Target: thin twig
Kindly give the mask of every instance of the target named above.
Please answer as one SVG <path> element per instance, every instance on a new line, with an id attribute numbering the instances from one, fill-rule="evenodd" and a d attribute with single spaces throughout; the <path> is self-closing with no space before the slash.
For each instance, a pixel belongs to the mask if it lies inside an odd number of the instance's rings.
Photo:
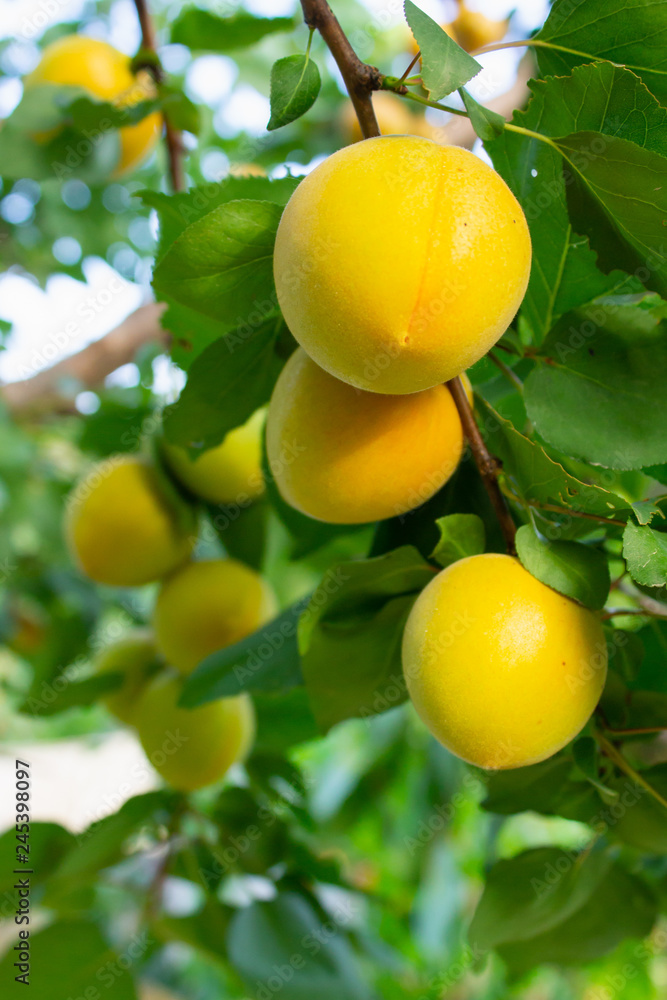
<path id="1" fill-rule="evenodd" d="M 184 148 L 180 132 L 170 124 L 167 114 L 163 111 L 163 117 L 165 132 L 165 144 L 167 151 L 171 185 L 174 192 L 182 191 L 185 187 L 185 180 L 183 168 L 183 158 Z M 142 36 L 142 48 L 156 58 L 147 63 L 146 68 L 158 85 L 164 81 L 164 73 L 157 58 L 156 49 L 156 37 L 153 22 L 147 4 L 147 0 L 134 0 Z"/>
<path id="2" fill-rule="evenodd" d="M 366 138 L 380 136 L 380 132 L 371 98 L 372 91 L 381 89 L 382 76 L 379 70 L 364 63 L 358 58 L 329 5 L 325 0 L 301 0 L 305 23 L 312 29 L 318 30 L 335 60 L 341 73 L 358 119 L 362 134 Z"/>
<path id="3" fill-rule="evenodd" d="M 521 380 L 511 368 L 507 365 L 490 350 L 488 357 L 517 390 L 523 395 L 524 388 Z"/>
<path id="4" fill-rule="evenodd" d="M 595 738 L 604 754 L 617 765 L 620 770 L 642 787 L 657 801 L 667 810 L 667 800 L 648 782 L 643 777 L 639 772 L 635 770 L 617 748 L 603 736 L 599 732 L 595 732 Z"/>
<path id="5" fill-rule="evenodd" d="M 497 459 L 489 453 L 476 422 L 466 393 L 460 378 L 456 377 L 447 383 L 457 408 L 465 436 L 499 522 L 505 541 L 507 552 L 512 555 L 516 554 L 515 538 L 516 528 L 506 501 L 499 487 L 498 478 L 500 467 Z"/>

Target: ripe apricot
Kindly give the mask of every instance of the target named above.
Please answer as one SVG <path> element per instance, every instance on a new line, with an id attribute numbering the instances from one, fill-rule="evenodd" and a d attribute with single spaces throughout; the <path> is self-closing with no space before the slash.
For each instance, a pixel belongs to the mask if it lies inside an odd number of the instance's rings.
<path id="1" fill-rule="evenodd" d="M 386 136 L 363 141 L 337 151 L 308 175 L 294 192 L 283 214 L 275 242 L 274 271 L 279 302 L 291 332 L 316 363 L 335 376 L 362 389 L 389 394 L 408 393 L 426 389 L 456 376 L 484 355 L 505 331 L 521 302 L 529 276 L 531 253 L 529 232 L 522 209 L 501 177 L 471 152 L 413 136 Z"/>
<path id="2" fill-rule="evenodd" d="M 70 551 L 83 572 L 97 582 L 118 586 L 138 586 L 158 580 L 186 560 L 194 542 L 196 520 L 194 512 L 181 501 L 178 505 L 165 493 L 155 468 L 140 456 L 128 455 L 109 459 L 96 465 L 74 490 L 68 500 L 65 518 L 65 531 Z"/>
<path id="3" fill-rule="evenodd" d="M 504 37 L 508 29 L 509 19 L 497 20 L 489 18 L 482 12 L 471 10 L 461 2 L 457 16 L 450 25 L 452 37 L 467 51 L 471 52 L 499 41 Z"/>
<path id="4" fill-rule="evenodd" d="M 164 442 L 163 451 L 167 463 L 180 482 L 194 494 L 212 503 L 234 503 L 246 498 L 255 499 L 263 494 L 265 487 L 261 466 L 262 438 L 265 410 L 261 409 L 253 414 L 246 423 L 228 433 L 221 444 L 204 452 L 193 460 L 184 448 Z"/>
<path id="5" fill-rule="evenodd" d="M 539 762 L 557 752 L 583 728 L 597 704 L 606 679 L 607 651 L 601 623 L 593 613 L 536 580 L 516 559 L 496 553 L 467 557 L 439 573 L 419 595 L 406 624 L 403 643 L 403 667 L 408 690 L 417 712 L 435 737 L 454 754 L 479 767 L 494 769 L 515 768 Z"/>
<path id="6" fill-rule="evenodd" d="M 130 71 L 130 58 L 105 42 L 82 35 L 66 35 L 47 45 L 37 66 L 25 80 L 26 87 L 47 83 L 80 87 L 93 96 L 121 107 L 129 107 L 155 97 L 155 88 L 149 75 L 145 70 L 136 76 Z M 161 116 L 155 111 L 136 124 L 119 129 L 120 154 L 113 176 L 120 176 L 131 171 L 152 151 L 160 134 Z"/>
<path id="7" fill-rule="evenodd" d="M 290 357 L 276 384 L 267 417 L 267 455 L 272 474 L 284 499 L 303 513 L 330 523 L 364 523 L 402 514 L 428 500 L 452 475 L 461 457 L 463 442 L 461 422 L 450 392 L 444 385 L 408 395 L 385 395 L 359 390 L 325 372 L 301 348 Z"/>
<path id="8" fill-rule="evenodd" d="M 159 657 L 151 630 L 135 628 L 125 636 L 104 649 L 95 661 L 95 671 L 99 674 L 114 672 L 122 673 L 124 678 L 121 686 L 103 697 L 102 701 L 110 712 L 123 722 L 131 724 L 141 691 L 149 681 L 152 670 L 157 664 Z"/>
<path id="9" fill-rule="evenodd" d="M 189 674 L 208 655 L 245 637 L 271 619 L 277 613 L 277 603 L 270 585 L 254 570 L 233 559 L 218 559 L 190 563 L 167 579 L 162 585 L 156 601 L 153 620 L 157 645 L 167 661 L 183 674 Z"/>
<path id="10" fill-rule="evenodd" d="M 182 680 L 178 677 L 163 675 L 155 678 L 144 691 L 137 704 L 134 721 L 141 743 L 152 765 L 171 786 L 182 791 L 192 791 L 220 780 L 233 764 L 244 759 L 251 747 L 255 732 L 255 714 L 251 698 L 246 694 L 211 702 L 194 709 L 181 708 L 177 705 L 182 689 Z"/>

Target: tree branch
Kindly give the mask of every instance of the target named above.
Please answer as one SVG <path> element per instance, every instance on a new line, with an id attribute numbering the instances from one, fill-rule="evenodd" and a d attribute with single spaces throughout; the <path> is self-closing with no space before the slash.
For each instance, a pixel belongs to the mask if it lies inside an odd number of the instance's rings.
<path id="1" fill-rule="evenodd" d="M 168 156 L 170 180 L 173 191 L 177 192 L 184 190 L 185 182 L 182 160 L 184 149 L 180 132 L 170 124 L 167 114 L 163 113 L 163 118 L 165 130 L 165 143 Z M 156 39 L 153 22 L 148 9 L 147 0 L 134 0 L 142 36 L 142 48 L 156 58 L 145 67 L 158 85 L 164 81 L 164 73 L 156 55 Z"/>
<path id="2" fill-rule="evenodd" d="M 0 388 L 0 396 L 11 413 L 16 416 L 33 416 L 42 413 L 76 413 L 74 398 L 83 388 L 93 388 L 101 384 L 107 376 L 121 366 L 132 361 L 140 347 L 149 343 L 167 340 L 168 335 L 160 325 L 160 318 L 167 305 L 163 303 L 149 303 L 139 308 L 108 334 L 65 359 L 27 379 L 7 384 Z"/>
<path id="3" fill-rule="evenodd" d="M 365 138 L 380 135 L 371 97 L 372 90 L 382 89 L 384 77 L 377 69 L 364 63 L 358 58 L 326 0 L 301 0 L 305 22 L 311 28 L 319 31 L 338 65 L 358 118 L 362 133 Z M 508 506 L 498 484 L 498 462 L 488 452 L 476 423 L 461 381 L 458 377 L 447 383 L 457 407 L 465 435 L 499 521 L 505 540 L 508 553 L 516 554 L 515 539 L 516 529 Z"/>
<path id="4" fill-rule="evenodd" d="M 479 472 L 501 527 L 508 554 L 516 555 L 515 537 L 516 528 L 509 509 L 498 482 L 499 462 L 488 451 L 474 417 L 461 378 L 457 377 L 446 383 L 452 395 L 460 417 L 464 433 L 469 445 Z"/>
<path id="5" fill-rule="evenodd" d="M 341 73 L 354 108 L 364 138 L 379 136 L 380 132 L 373 107 L 371 93 L 381 88 L 382 75 L 376 68 L 362 62 L 355 53 L 332 10 L 326 0 L 301 0 L 305 23 L 312 29 L 318 30 L 335 60 Z"/>

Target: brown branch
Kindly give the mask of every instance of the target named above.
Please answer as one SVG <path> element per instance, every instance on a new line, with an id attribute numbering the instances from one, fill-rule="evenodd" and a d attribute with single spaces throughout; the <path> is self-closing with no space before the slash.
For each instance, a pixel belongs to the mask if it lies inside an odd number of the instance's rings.
<path id="1" fill-rule="evenodd" d="M 167 150 L 170 180 L 173 191 L 177 192 L 185 189 L 185 180 L 183 168 L 183 158 L 184 148 L 180 132 L 171 125 L 167 114 L 163 111 L 163 117 L 165 132 L 165 145 Z M 154 58 L 147 62 L 146 68 L 158 85 L 164 82 L 164 73 L 156 54 L 156 37 L 153 22 L 148 9 L 147 0 L 134 0 L 142 36 L 142 48 Z"/>
<path id="2" fill-rule="evenodd" d="M 516 529 L 511 513 L 498 483 L 499 464 L 496 458 L 489 453 L 476 422 L 461 379 L 457 377 L 446 383 L 452 395 L 460 417 L 464 433 L 469 445 L 479 472 L 499 522 L 505 541 L 508 554 L 516 555 L 515 541 Z"/>
<path id="3" fill-rule="evenodd" d="M 376 68 L 362 62 L 355 53 L 332 10 L 326 0 L 301 0 L 305 23 L 312 29 L 318 30 L 335 60 L 341 73 L 358 119 L 362 134 L 366 138 L 379 136 L 380 132 L 373 107 L 371 93 L 381 88 L 382 75 Z"/>
<path id="4" fill-rule="evenodd" d="M 121 366 L 132 361 L 140 347 L 149 343 L 166 341 L 168 335 L 160 325 L 160 317 L 166 307 L 164 303 L 150 303 L 139 308 L 108 334 L 65 359 L 27 379 L 0 386 L 0 396 L 12 415 L 24 417 L 48 413 L 77 413 L 74 403 L 75 395 L 83 389 L 99 386 L 107 376 Z"/>

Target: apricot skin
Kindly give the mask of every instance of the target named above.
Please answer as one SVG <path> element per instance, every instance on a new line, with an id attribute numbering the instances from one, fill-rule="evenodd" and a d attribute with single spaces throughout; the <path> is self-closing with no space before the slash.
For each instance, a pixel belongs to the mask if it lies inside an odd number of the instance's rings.
<path id="1" fill-rule="evenodd" d="M 279 303 L 291 332 L 316 363 L 338 378 L 369 391 L 396 394 L 420 391 L 455 377 L 485 354 L 505 331 L 521 303 L 529 277 L 531 250 L 528 228 L 522 209 L 501 177 L 469 151 L 412 136 L 382 136 L 342 148 L 314 169 L 297 187 L 282 216 L 275 243 L 274 272 Z"/>
<path id="2" fill-rule="evenodd" d="M 177 677 L 162 675 L 154 679 L 145 690 L 138 703 L 133 719 L 144 750 L 152 765 L 172 787 L 185 792 L 190 792 L 220 780 L 232 765 L 244 759 L 253 744 L 255 729 L 255 714 L 251 698 L 246 694 L 211 702 L 194 709 L 180 708 L 177 703 L 182 691 L 182 681 Z"/>
<path id="3" fill-rule="evenodd" d="M 140 586 L 160 579 L 186 560 L 194 542 L 196 519 L 184 506 L 184 523 L 178 521 L 174 510 L 163 493 L 156 472 L 150 464 L 139 456 L 129 455 L 116 457 L 100 463 L 79 483 L 69 498 L 65 518 L 65 533 L 71 553 L 84 574 L 97 582 L 115 586 Z"/>
<path id="4" fill-rule="evenodd" d="M 93 96 L 121 107 L 130 106 L 154 97 L 155 90 L 149 76 L 145 71 L 135 77 L 130 70 L 130 58 L 103 41 L 80 35 L 67 35 L 46 46 L 39 64 L 25 80 L 26 86 L 48 83 L 81 87 Z M 156 111 L 135 124 L 119 129 L 120 157 L 112 176 L 118 177 L 128 173 L 142 162 L 155 146 L 161 130 L 161 116 Z"/>
<path id="5" fill-rule="evenodd" d="M 254 570 L 233 559 L 218 559 L 190 563 L 164 581 L 157 598 L 153 618 L 157 646 L 167 661 L 181 673 L 188 674 L 208 655 L 238 641 L 253 632 L 272 618 L 277 612 L 277 601 L 269 584 Z"/>
<path id="6" fill-rule="evenodd" d="M 416 394 L 390 396 L 358 390 L 326 373 L 301 348 L 290 357 L 276 384 L 267 417 L 267 456 L 279 493 L 292 506 L 311 517 L 331 523 L 362 523 L 396 516 L 424 503 L 445 483 L 457 467 L 462 452 L 463 437 L 460 419 L 448 388 L 440 385 Z"/>
<path id="7" fill-rule="evenodd" d="M 123 684 L 102 698 L 102 702 L 111 713 L 122 722 L 131 724 L 141 692 L 149 679 L 148 672 L 157 662 L 158 654 L 152 633 L 147 629 L 135 628 L 125 636 L 104 649 L 96 659 L 95 666 L 96 673 L 120 672 L 124 675 Z"/>
<path id="8" fill-rule="evenodd" d="M 439 573 L 420 594 L 407 621 L 403 643 L 403 667 L 409 694 L 420 717 L 436 738 L 455 755 L 482 768 L 501 769 L 521 767 L 542 761 L 566 745 L 585 725 L 598 701 L 606 679 L 607 653 L 602 625 L 594 614 L 535 579 L 512 557 L 487 553 L 463 559 Z"/>
<path id="9" fill-rule="evenodd" d="M 178 480 L 194 495 L 215 504 L 226 503 L 242 503 L 259 498 L 264 492 L 265 488 L 261 467 L 262 435 L 265 411 L 261 409 L 253 414 L 246 423 L 228 433 L 221 444 L 206 451 L 192 461 L 185 448 L 163 442 L 163 452 L 167 463 Z"/>

